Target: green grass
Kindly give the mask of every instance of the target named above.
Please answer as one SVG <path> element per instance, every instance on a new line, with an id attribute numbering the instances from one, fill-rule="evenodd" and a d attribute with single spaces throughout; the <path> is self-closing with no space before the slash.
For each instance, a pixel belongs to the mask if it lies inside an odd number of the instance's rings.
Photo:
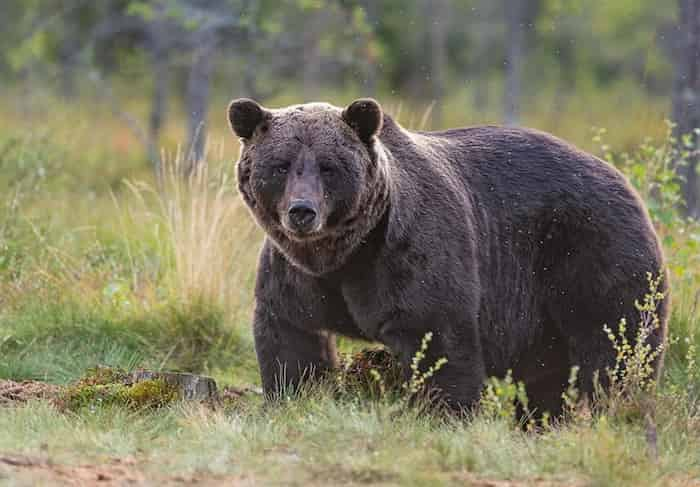
<path id="1" fill-rule="evenodd" d="M 98 364 L 130 370 L 138 366 L 156 369 L 191 371 L 208 373 L 232 383 L 250 383 L 256 376 L 251 338 L 241 330 L 224 328 L 221 316 L 209 310 L 193 309 L 181 310 L 169 307 L 149 314 L 122 319 L 111 317 L 98 310 L 86 311 L 73 304 L 51 304 L 43 306 L 37 304 L 0 317 L 0 378 L 20 380 L 27 379 L 43 380 L 55 383 L 66 383 L 78 379 L 88 369 Z"/>
<path id="2" fill-rule="evenodd" d="M 609 135 L 612 159 L 629 174 L 649 204 L 668 256 L 673 281 L 671 343 L 656 403 L 658 458 L 650 459 L 646 424 L 633 415 L 578 415 L 569 423 L 538 434 L 524 432 L 509 420 L 482 414 L 467 422 L 406 410 L 402 402 L 349 391 L 340 396 L 326 386 L 307 391 L 302 397 L 270 407 L 253 395 L 217 411 L 185 403 L 155 411 L 134 412 L 116 406 L 64 413 L 41 401 L 0 410 L 0 483 L 30 485 L 60 465 L 106 465 L 118 458 L 150 484 L 181 478 L 258 484 L 509 485 L 488 482 L 511 481 L 530 486 L 540 481 L 573 485 L 687 485 L 693 479 L 700 484 L 700 302 L 700 228 L 677 217 L 677 179 L 667 171 L 671 153 L 664 140 L 663 103 L 649 99 L 643 114 L 639 94 L 618 89 L 595 97 L 585 93 L 554 114 L 535 107 L 523 117 L 527 123 L 556 133 L 594 151 L 604 144 L 593 136 L 592 125 L 614 127 Z M 224 141 L 211 149 L 209 172 L 187 182 L 170 172 L 160 193 L 131 133 L 102 110 L 83 102 L 71 107 L 47 98 L 49 116 L 15 111 L 7 99 L 0 99 L 0 379 L 39 379 L 58 384 L 72 383 L 97 364 L 129 370 L 138 367 L 209 374 L 222 385 L 258 386 L 259 380 L 249 325 L 257 254 L 262 236 L 243 207 L 231 181 L 231 163 L 238 149 L 220 119 L 212 122 L 212 141 Z M 496 120 L 498 112 L 476 113 L 470 108 L 467 90 L 453 94 L 443 124 L 454 125 Z M 1 461 L 5 455 L 26 455 L 40 467 L 10 468 Z M 421 109 L 388 100 L 385 104 L 407 122 Z M 166 128 L 165 143 L 181 139 L 183 128 L 173 123 Z M 359 344 L 342 339 L 342 350 L 356 350 Z M 648 134 L 657 141 L 634 150 Z M 136 99 L 133 111 L 144 111 Z M 621 148 L 632 154 L 621 158 Z"/>
<path id="3" fill-rule="evenodd" d="M 43 455 L 60 464 L 102 463 L 111 458 L 138 458 L 136 467 L 152 478 L 194 474 L 247 476 L 263 484 L 316 485 L 354 484 L 461 485 L 478 479 L 531 481 L 545 479 L 593 485 L 681 485 L 700 474 L 697 430 L 664 430 L 660 436 L 660 456 L 653 462 L 648 456 L 643 428 L 602 418 L 592 424 L 576 424 L 541 434 L 525 434 L 507 422 L 477 418 L 470 423 L 417 415 L 410 411 L 397 412 L 389 404 L 333 399 L 319 391 L 272 408 L 254 404 L 232 410 L 213 412 L 203 408 L 184 406 L 153 413 L 131 413 L 122 409 L 106 408 L 78 415 L 61 414 L 39 402 L 0 413 L 0 451 L 20 453 L 34 457 Z"/>

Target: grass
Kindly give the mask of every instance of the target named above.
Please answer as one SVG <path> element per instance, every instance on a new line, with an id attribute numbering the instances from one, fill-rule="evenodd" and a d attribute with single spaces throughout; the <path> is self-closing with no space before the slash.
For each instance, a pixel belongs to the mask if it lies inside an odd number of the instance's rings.
<path id="1" fill-rule="evenodd" d="M 32 455 L 47 455 L 54 463 L 71 464 L 100 463 L 111 458 L 137 458 L 137 467 L 153 478 L 176 475 L 230 475 L 253 478 L 258 483 L 305 485 L 363 484 L 460 485 L 481 479 L 517 480 L 528 483 L 544 479 L 582 485 L 682 485 L 700 474 L 700 459 L 691 432 L 675 431 L 662 433 L 659 459 L 650 461 L 643 432 L 637 425 L 620 424 L 604 418 L 591 425 L 585 424 L 556 429 L 543 435 L 522 433 L 507 422 L 479 418 L 467 423 L 416 415 L 410 411 L 389 415 L 389 405 L 335 400 L 318 391 L 272 409 L 257 404 L 238 410 L 212 412 L 203 408 L 182 406 L 155 413 L 131 413 L 121 408 L 106 408 L 78 416 L 61 414 L 41 403 L 5 411 L 0 417 L 0 428 L 7 434 L 0 439 L 0 451 L 12 451 Z"/>
<path id="2" fill-rule="evenodd" d="M 341 484 L 420 485 L 679 485 L 700 484 L 700 373 L 700 228 L 678 216 L 678 182 L 668 163 L 676 157 L 662 121 L 663 103 L 647 99 L 640 115 L 638 94 L 618 89 L 599 96 L 595 112 L 587 95 L 566 104 L 553 116 L 544 105 L 534 105 L 524 116 L 526 123 L 550 130 L 604 156 L 624 170 L 646 199 L 667 252 L 673 282 L 671 336 L 664 374 L 655 397 L 658 456 L 650 450 L 648 425 L 633 415 L 613 414 L 613 407 L 592 417 L 583 414 L 541 433 L 525 433 L 505 415 L 480 414 L 468 423 L 408 409 L 391 395 L 338 392 L 324 384 L 306 391 L 301 398 L 270 406 L 248 397 L 220 409 L 179 403 L 154 411 L 137 411 L 113 406 L 63 413 L 41 401 L 0 409 L 0 483 L 31 485 L 39 479 L 53 484 L 61 468 L 108 468 L 106 475 L 119 476 L 117 460 L 143 484 L 184 480 L 227 483 L 323 485 Z M 187 179 L 180 176 L 178 152 L 171 142 L 182 138 L 182 126 L 168 125 L 164 140 L 173 149 L 160 187 L 151 173 L 133 136 L 116 120 L 86 102 L 68 106 L 49 98 L 39 100 L 51 110 L 19 109 L 4 96 L 0 100 L 0 379 L 39 379 L 58 384 L 73 383 L 95 365 L 187 371 L 211 375 L 222 385 L 255 386 L 260 382 L 249 327 L 257 252 L 262 236 L 243 207 L 230 178 L 238 147 L 226 133 L 222 116 L 212 123 L 210 151 L 206 168 Z M 466 110 L 444 110 L 445 126 L 494 120 L 497 112 L 477 113 L 469 108 L 469 91 L 465 87 L 448 105 Z M 388 100 L 385 104 L 406 122 L 415 108 Z M 11 467 L 2 459 L 24 454 L 28 467 Z M 603 140 L 590 129 L 592 125 L 616 127 Z M 341 348 L 348 352 L 359 345 L 344 339 Z M 143 107 L 136 102 L 126 108 L 140 114 Z"/>

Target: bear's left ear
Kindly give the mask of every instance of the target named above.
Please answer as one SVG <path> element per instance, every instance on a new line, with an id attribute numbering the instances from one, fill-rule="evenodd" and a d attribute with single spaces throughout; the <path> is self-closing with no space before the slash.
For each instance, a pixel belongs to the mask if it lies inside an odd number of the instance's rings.
<path id="1" fill-rule="evenodd" d="M 343 120 L 355 130 L 361 140 L 367 144 L 371 142 L 372 138 L 378 134 L 382 128 L 383 118 L 383 114 L 381 106 L 376 100 L 369 98 L 362 98 L 354 101 L 343 110 L 342 115 Z"/>

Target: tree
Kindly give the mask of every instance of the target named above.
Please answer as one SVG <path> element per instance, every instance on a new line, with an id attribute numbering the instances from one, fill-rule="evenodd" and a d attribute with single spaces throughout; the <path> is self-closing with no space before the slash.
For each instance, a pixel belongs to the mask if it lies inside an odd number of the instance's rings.
<path id="1" fill-rule="evenodd" d="M 441 125 L 443 117 L 442 108 L 443 99 L 445 95 L 446 87 L 447 55 L 447 37 L 449 30 L 449 0 L 427 0 L 424 5 L 426 17 L 430 22 L 428 30 L 428 41 L 430 56 L 429 74 L 432 102 L 434 103 L 433 110 L 433 122 L 437 125 Z"/>
<path id="2" fill-rule="evenodd" d="M 507 35 L 505 63 L 504 121 L 507 125 L 514 125 L 519 122 L 521 109 L 520 104 L 522 84 L 522 72 L 525 36 L 525 0 L 509 0 L 505 6 Z"/>
<path id="3" fill-rule="evenodd" d="M 504 4 L 506 15 L 505 77 L 504 108 L 504 120 L 506 124 L 511 125 L 518 124 L 520 119 L 523 78 L 523 68 L 527 51 L 527 45 L 530 35 L 534 30 L 534 25 L 539 9 L 539 0 L 507 0 Z"/>
<path id="4" fill-rule="evenodd" d="M 696 131 L 700 126 L 700 0 L 678 0 L 678 33 L 675 52 L 675 77 L 673 87 L 673 119 L 676 125 L 676 133 L 678 137 L 688 136 L 693 149 L 686 165 L 680 168 L 681 172 L 685 179 L 683 186 L 683 194 L 686 201 L 688 214 L 695 217 L 700 216 L 700 209 L 698 193 L 698 160 L 697 149 L 700 149 L 700 139 Z"/>

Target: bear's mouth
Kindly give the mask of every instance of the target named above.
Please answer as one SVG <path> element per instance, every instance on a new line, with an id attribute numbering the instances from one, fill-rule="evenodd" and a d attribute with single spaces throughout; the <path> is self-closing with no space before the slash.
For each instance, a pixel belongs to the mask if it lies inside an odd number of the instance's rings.
<path id="1" fill-rule="evenodd" d="M 309 231 L 301 231 L 289 228 L 283 225 L 283 232 L 289 240 L 300 243 L 304 243 L 319 240 L 326 236 L 322 230 L 321 225 L 317 225 L 319 227 Z"/>
<path id="2" fill-rule="evenodd" d="M 292 224 L 288 218 L 281 217 L 279 222 L 282 231 L 288 239 L 299 243 L 317 240 L 325 236 L 325 227 L 322 218 L 318 218 L 310 226 L 297 226 Z"/>

